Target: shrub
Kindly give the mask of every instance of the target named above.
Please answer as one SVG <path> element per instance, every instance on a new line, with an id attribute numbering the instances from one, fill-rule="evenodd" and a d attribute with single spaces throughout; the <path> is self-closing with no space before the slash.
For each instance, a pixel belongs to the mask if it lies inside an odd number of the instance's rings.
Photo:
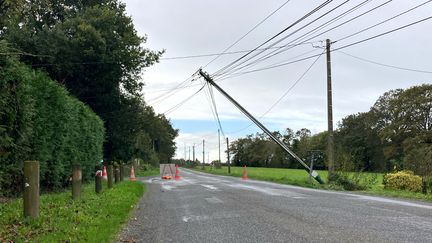
<path id="1" fill-rule="evenodd" d="M 422 180 L 420 176 L 414 175 L 413 171 L 403 170 L 405 171 L 400 171 L 393 173 L 389 173 L 385 175 L 384 174 L 383 181 L 384 187 L 387 189 L 408 190 L 409 191 L 417 192 L 421 191 L 422 185 Z"/>
<path id="2" fill-rule="evenodd" d="M 94 167 L 102 158 L 102 148 L 104 137 L 104 128 L 102 120 L 87 106 L 74 97 L 70 96 L 67 90 L 62 86 L 48 77 L 45 73 L 33 70 L 12 57 L 3 54 L 0 58 L 0 189 L 0 195 L 18 194 L 22 189 L 22 166 L 24 160 L 38 160 L 40 164 L 40 172 L 41 186 L 43 190 L 53 190 L 65 187 L 68 183 L 73 164 L 81 164 L 84 180 L 92 178 Z M 7 52 L 6 44 L 0 41 L 0 52 Z"/>
<path id="3" fill-rule="evenodd" d="M 354 191 L 355 190 L 365 190 L 371 188 L 377 181 L 377 175 L 375 174 L 359 172 L 348 172 L 338 171 L 331 177 L 333 178 L 329 178 L 331 182 L 331 186 L 332 186 L 346 190 Z"/>

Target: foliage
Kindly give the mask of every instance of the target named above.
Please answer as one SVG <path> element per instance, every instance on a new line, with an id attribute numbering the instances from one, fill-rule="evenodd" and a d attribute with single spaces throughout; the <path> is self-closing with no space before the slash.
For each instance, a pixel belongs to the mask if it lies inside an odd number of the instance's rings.
<path id="1" fill-rule="evenodd" d="M 125 4 L 118 0 L 73 1 L 67 0 L 52 1 L 48 0 L 24 1 L 6 1 L 0 11 L 9 13 L 7 19 L 0 18 L 5 27 L 0 30 L 0 38 L 8 40 L 15 52 L 21 53 L 21 61 L 47 72 L 50 77 L 66 87 L 77 98 L 90 106 L 104 121 L 107 134 L 104 146 L 104 157 L 109 163 L 117 160 L 128 161 L 139 158 L 156 165 L 161 161 L 168 162 L 174 154 L 175 148 L 173 140 L 178 135 L 164 115 L 156 115 L 152 108 L 146 105 L 140 92 L 144 84 L 140 76 L 143 69 L 156 63 L 164 51 L 152 51 L 144 47 L 147 38 L 138 35 L 131 18 L 126 13 Z"/>
<path id="2" fill-rule="evenodd" d="M 22 217 L 22 199 L 14 200 L 5 204 L 0 204 L 0 242 L 112 242 L 121 226 L 127 221 L 131 210 L 143 194 L 145 189 L 143 184 L 138 182 L 121 182 L 112 189 L 108 190 L 103 190 L 101 194 L 94 193 L 94 184 L 90 184 L 83 187 L 82 198 L 80 201 L 73 201 L 69 192 L 41 195 L 40 217 L 35 220 L 27 220 Z"/>
<path id="3" fill-rule="evenodd" d="M 104 138 L 104 130 L 103 123 L 97 115 L 93 113 L 89 107 L 69 95 L 65 88 L 50 79 L 43 73 L 39 71 L 33 71 L 10 56 L 2 55 L 0 59 L 0 186 L 0 194 L 18 194 L 22 189 L 22 166 L 24 160 L 40 160 L 40 169 L 41 185 L 43 189 L 50 190 L 62 188 L 67 185 L 73 163 L 82 165 L 84 180 L 91 179 L 94 167 L 102 158 L 102 146 Z M 6 43 L 2 41 L 0 45 L 2 52 L 9 50 Z"/>
<path id="4" fill-rule="evenodd" d="M 414 175 L 413 171 L 403 170 L 405 171 L 400 171 L 384 175 L 383 183 L 385 188 L 387 189 L 391 189 L 406 190 L 414 192 L 418 192 L 421 190 L 422 186 L 422 180 L 420 176 Z"/>
<path id="5" fill-rule="evenodd" d="M 331 181 L 331 188 L 335 188 L 332 186 L 340 187 L 345 190 L 353 191 L 360 190 L 366 190 L 370 189 L 375 185 L 376 185 L 378 181 L 377 178 L 377 174 L 370 174 L 361 172 L 349 172 L 339 171 L 335 173 L 334 173 L 333 177 Z"/>

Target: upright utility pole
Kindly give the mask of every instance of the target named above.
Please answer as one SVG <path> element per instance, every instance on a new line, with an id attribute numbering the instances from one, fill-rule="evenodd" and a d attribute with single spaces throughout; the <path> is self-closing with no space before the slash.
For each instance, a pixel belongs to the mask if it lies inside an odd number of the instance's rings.
<path id="1" fill-rule="evenodd" d="M 193 160 L 195 163 L 195 144 L 193 144 Z"/>
<path id="2" fill-rule="evenodd" d="M 227 146 L 227 157 L 228 171 L 229 175 L 231 172 L 230 164 L 230 160 L 229 145 L 229 140 L 227 136 L 226 140 Z"/>
<path id="3" fill-rule="evenodd" d="M 202 165 L 202 169 L 204 169 L 205 159 L 205 141 L 203 138 L 203 158 Z"/>
<path id="4" fill-rule="evenodd" d="M 221 163 L 221 154 L 220 139 L 220 129 L 218 129 L 218 141 L 219 155 L 219 163 Z"/>
<path id="5" fill-rule="evenodd" d="M 327 156 L 328 162 L 327 160 L 328 170 L 328 177 L 330 180 L 333 178 L 334 172 L 334 146 L 333 123 L 333 117 L 332 94 L 332 88 L 331 65 L 331 58 L 330 54 L 331 50 L 330 49 L 331 45 L 330 38 L 326 40 L 327 74 L 327 102 L 328 124 L 328 137 L 327 152 Z"/>
<path id="6" fill-rule="evenodd" d="M 190 154 L 191 150 L 189 145 L 188 150 L 188 159 L 190 162 L 190 158 L 191 152 Z"/>

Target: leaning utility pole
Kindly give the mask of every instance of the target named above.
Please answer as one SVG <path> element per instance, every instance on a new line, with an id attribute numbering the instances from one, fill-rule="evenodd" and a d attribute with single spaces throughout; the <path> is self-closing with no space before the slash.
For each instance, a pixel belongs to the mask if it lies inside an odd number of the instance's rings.
<path id="1" fill-rule="evenodd" d="M 220 140 L 220 129 L 218 129 L 218 141 L 219 155 L 219 163 L 221 163 L 221 155 Z"/>
<path id="2" fill-rule="evenodd" d="M 227 157 L 228 171 L 229 175 L 231 172 L 230 160 L 229 145 L 229 140 L 227 136 L 226 140 L 227 146 Z"/>
<path id="3" fill-rule="evenodd" d="M 332 89 L 331 66 L 331 58 L 330 54 L 331 50 L 330 51 L 331 44 L 330 39 L 326 39 L 326 43 L 327 77 L 327 103 L 328 125 L 328 133 L 327 154 L 328 176 L 329 180 L 333 179 L 334 173 L 334 145 L 333 124 L 333 117 L 332 94 Z"/>
<path id="4" fill-rule="evenodd" d="M 246 110 L 235 100 L 221 88 L 219 87 L 207 73 L 204 73 L 200 68 L 199 73 L 207 82 L 213 86 L 223 95 L 230 101 L 244 114 L 251 120 L 278 145 L 293 157 L 301 164 L 302 164 L 306 171 L 309 173 L 310 169 L 310 167 L 299 157 L 292 151 L 288 148 L 289 147 L 277 138 L 262 124 Z M 317 172 L 313 170 L 312 175 L 316 181 L 317 181 L 321 184 L 325 184 L 324 183 Z"/>
<path id="5" fill-rule="evenodd" d="M 203 158 L 202 165 L 202 169 L 204 169 L 205 157 L 205 141 L 203 138 Z"/>

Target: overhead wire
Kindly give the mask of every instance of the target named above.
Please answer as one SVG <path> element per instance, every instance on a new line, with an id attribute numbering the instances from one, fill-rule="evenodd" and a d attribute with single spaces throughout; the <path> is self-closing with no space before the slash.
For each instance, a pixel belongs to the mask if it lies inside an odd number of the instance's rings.
<path id="1" fill-rule="evenodd" d="M 242 66 L 236 68 L 227 73 L 232 73 L 237 71 L 257 65 L 257 64 L 266 60 L 283 52 L 285 52 L 302 43 L 315 43 L 313 42 L 307 42 L 318 36 L 328 32 L 336 28 L 336 27 L 324 31 L 319 34 L 309 38 L 304 39 L 311 35 L 342 18 L 358 9 L 370 1 L 371 0 L 366 0 L 337 16 L 320 25 L 298 37 L 296 39 L 292 40 L 284 45 L 281 45 L 284 47 L 277 50 L 274 50 L 255 60 Z M 362 14 L 363 15 L 376 9 L 392 1 L 390 0 Z M 338 27 L 351 21 L 355 19 L 353 18 L 337 26 Z M 293 43 L 298 40 L 300 42 Z M 354 17 L 357 18 L 358 16 Z"/>
<path id="2" fill-rule="evenodd" d="M 392 65 L 382 63 L 374 61 L 364 58 L 356 56 L 353 55 L 339 50 L 338 52 L 350 57 L 354 58 L 361 61 L 374 64 L 377 65 L 395 69 L 406 71 L 416 72 L 419 73 L 423 73 L 432 74 L 432 71 L 423 70 L 408 68 Z"/>
<path id="3" fill-rule="evenodd" d="M 382 21 L 376 24 L 375 24 L 363 29 L 348 35 L 337 40 L 339 42 L 346 39 L 354 36 L 359 34 L 376 27 L 385 23 L 401 16 L 414 10 L 431 2 L 432 0 L 428 0 L 407 10 L 400 13 L 396 15 Z"/>
<path id="4" fill-rule="evenodd" d="M 332 0 L 328 0 L 318 6 L 288 26 L 281 31 L 274 35 L 270 38 L 265 41 L 249 52 L 243 55 L 222 68 L 215 72 L 212 76 L 216 76 L 227 69 L 231 67 L 242 60 L 244 58 L 245 58 L 252 53 L 257 49 L 260 48 L 273 40 L 284 33 L 288 30 L 313 14 L 332 2 Z"/>
<path id="5" fill-rule="evenodd" d="M 267 115 L 273 108 L 277 105 L 287 96 L 289 92 L 291 92 L 298 83 L 301 82 L 306 75 L 312 68 L 316 63 L 322 55 L 325 52 L 322 52 L 310 65 L 290 87 L 273 103 L 264 113 L 260 115 L 260 119 Z M 241 129 L 234 131 L 228 133 L 231 134 L 237 133 L 246 129 L 253 125 L 253 123 L 250 123 L 249 125 Z"/>
<path id="6" fill-rule="evenodd" d="M 229 46 L 225 49 L 223 50 L 221 54 L 217 55 L 214 59 L 210 60 L 203 68 L 207 67 L 209 65 L 219 58 L 222 55 L 227 52 L 227 51 L 238 43 L 253 31 L 266 21 L 273 15 L 277 12 L 292 0 L 288 0 L 283 3 L 283 4 L 273 11 L 262 20 L 258 23 L 251 29 L 242 36 Z"/>
<path id="7" fill-rule="evenodd" d="M 192 98 L 202 90 L 205 86 L 203 84 L 203 86 L 191 95 L 189 96 L 185 99 L 181 101 L 181 102 L 167 110 L 168 111 L 163 112 L 164 115 L 166 115 L 174 111 L 180 107 L 184 104 L 189 100 Z"/>
<path id="8" fill-rule="evenodd" d="M 351 0 L 347 0 L 327 11 L 316 18 L 312 20 L 306 24 L 300 27 L 281 38 L 270 44 L 270 47 L 278 44 L 301 30 L 305 29 L 308 26 L 312 24 L 331 13 L 332 12 L 341 7 L 345 4 L 349 2 Z M 225 73 L 225 74 L 232 71 L 234 69 L 260 55 L 265 51 L 260 51 L 242 61 L 232 65 L 231 67 L 227 68 L 222 72 Z M 220 73 L 214 73 L 216 74 L 212 75 L 214 77 L 220 75 Z"/>

